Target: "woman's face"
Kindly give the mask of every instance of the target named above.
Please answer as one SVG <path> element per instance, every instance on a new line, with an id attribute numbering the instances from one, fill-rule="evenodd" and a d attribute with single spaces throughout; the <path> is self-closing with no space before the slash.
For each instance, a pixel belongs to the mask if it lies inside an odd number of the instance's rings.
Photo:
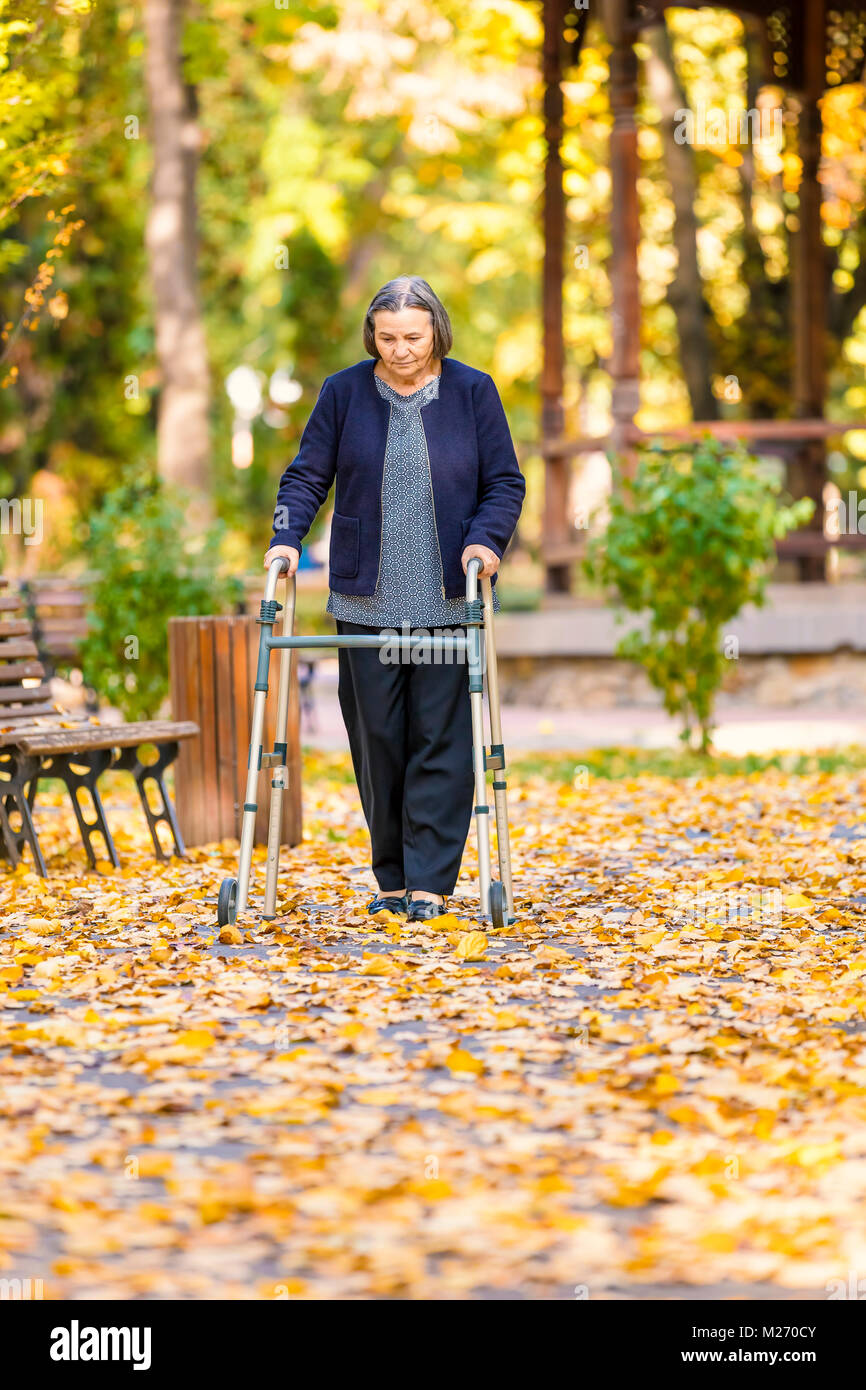
<path id="1" fill-rule="evenodd" d="M 374 316 L 374 337 L 377 351 L 389 369 L 410 374 L 426 367 L 433 357 L 433 330 L 431 316 L 425 309 L 412 307 L 398 311 L 378 310 Z"/>

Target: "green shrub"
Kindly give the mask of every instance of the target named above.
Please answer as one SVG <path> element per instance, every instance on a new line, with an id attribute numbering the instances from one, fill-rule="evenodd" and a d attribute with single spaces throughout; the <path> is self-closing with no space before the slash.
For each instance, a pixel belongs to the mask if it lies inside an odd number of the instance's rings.
<path id="1" fill-rule="evenodd" d="M 532 589 L 523 587 L 517 587 L 507 583 L 500 594 L 500 599 L 502 612 L 520 612 L 537 611 L 541 608 L 542 590 L 537 588 Z"/>
<path id="2" fill-rule="evenodd" d="M 774 561 L 774 541 L 809 519 L 815 505 L 807 498 L 786 506 L 776 500 L 781 486 L 756 457 L 738 445 L 707 438 L 673 453 L 656 444 L 641 450 L 633 479 L 626 475 L 618 460 L 612 457 L 613 486 L 607 532 L 590 540 L 585 568 L 588 575 L 615 589 L 623 609 L 650 615 L 646 632 L 631 631 L 618 643 L 617 654 L 641 663 L 653 685 L 662 692 L 666 711 L 683 719 L 682 740 L 692 747 L 694 726 L 700 730 L 700 751 L 709 752 L 713 703 L 723 677 L 726 655 L 722 649 L 722 625 L 735 617 L 747 603 L 763 606 L 768 566 Z"/>
<path id="3" fill-rule="evenodd" d="M 168 689 L 168 617 L 220 613 L 242 598 L 242 583 L 220 572 L 219 550 L 225 528 L 221 521 L 197 535 L 187 525 L 183 493 L 160 484 L 134 483 L 122 486 L 107 495 L 99 512 L 91 519 L 84 547 L 90 568 L 98 576 L 90 596 L 88 615 L 89 632 L 82 649 L 81 661 L 86 681 L 129 719 L 155 717 Z"/>

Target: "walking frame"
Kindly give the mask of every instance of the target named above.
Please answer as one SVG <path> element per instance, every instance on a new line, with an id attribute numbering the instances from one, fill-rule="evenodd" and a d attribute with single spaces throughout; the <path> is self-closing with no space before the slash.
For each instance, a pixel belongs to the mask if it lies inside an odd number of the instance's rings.
<path id="1" fill-rule="evenodd" d="M 482 599 L 478 598 L 478 576 L 482 562 L 477 556 L 469 559 L 466 574 L 466 634 L 390 636 L 386 630 L 379 634 L 295 635 L 296 579 L 287 580 L 287 610 L 282 637 L 272 635 L 278 612 L 284 607 L 274 599 L 278 581 L 289 560 L 278 556 L 270 564 L 258 622 L 261 626 L 245 798 L 240 841 L 238 875 L 223 880 L 218 899 L 219 926 L 233 924 L 248 905 L 256 815 L 259 770 L 272 768 L 271 791 L 263 919 L 275 919 L 283 797 L 288 784 L 287 754 L 289 697 L 294 650 L 335 647 L 383 647 L 401 654 L 415 650 L 466 652 L 468 658 L 475 790 L 474 810 L 479 870 L 480 917 L 490 917 L 494 928 L 515 922 L 507 806 L 505 753 L 502 736 L 491 583 L 490 576 L 481 576 Z M 281 650 L 274 750 L 266 753 L 262 745 L 271 651 Z M 486 771 L 492 769 L 499 879 L 491 875 L 490 821 L 486 779 Z M 482 649 L 486 648 L 487 687 L 491 745 L 485 748 L 483 712 L 484 668 Z"/>

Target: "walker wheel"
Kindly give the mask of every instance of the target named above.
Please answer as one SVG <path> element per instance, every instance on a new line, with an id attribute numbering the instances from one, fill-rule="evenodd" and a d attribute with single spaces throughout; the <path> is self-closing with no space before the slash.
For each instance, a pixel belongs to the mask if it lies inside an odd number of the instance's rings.
<path id="1" fill-rule="evenodd" d="M 497 929 L 504 928 L 507 905 L 507 901 L 503 883 L 499 880 L 494 880 L 490 882 L 489 895 L 490 912 L 493 926 Z"/>
<path id="2" fill-rule="evenodd" d="M 217 916 L 219 926 L 234 925 L 237 915 L 237 898 L 238 884 L 237 879 L 229 877 L 223 880 L 219 890 Z"/>

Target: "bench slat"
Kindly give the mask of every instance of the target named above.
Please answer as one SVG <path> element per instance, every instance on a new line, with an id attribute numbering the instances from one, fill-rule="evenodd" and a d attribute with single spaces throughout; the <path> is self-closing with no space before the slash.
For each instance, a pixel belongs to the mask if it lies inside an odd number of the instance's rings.
<path id="1" fill-rule="evenodd" d="M 13 638 L 6 640 L 0 640 L 0 660 L 18 658 L 38 657 L 36 644 L 31 640 L 17 640 Z"/>
<path id="2" fill-rule="evenodd" d="M 0 688 L 17 684 L 23 679 L 42 678 L 46 675 L 42 664 L 38 661 L 28 661 L 24 662 L 4 664 L 0 661 Z"/>
<path id="3" fill-rule="evenodd" d="M 43 643 L 43 649 L 50 657 L 59 658 L 77 659 L 80 653 L 78 644 L 66 641 L 54 640 L 49 640 Z"/>
<path id="4" fill-rule="evenodd" d="M 32 598 L 35 607 L 39 609 L 48 608 L 62 608 L 73 607 L 82 609 L 86 607 L 87 599 L 83 593 L 72 590 L 59 590 L 55 591 L 37 591 L 33 593 Z"/>
<path id="5" fill-rule="evenodd" d="M 86 587 L 79 582 L 66 580 L 58 575 L 21 581 L 17 584 L 19 605 L 28 621 L 28 627 L 18 630 L 19 635 L 29 637 L 35 644 L 35 655 L 43 657 L 52 675 L 57 666 L 75 665 L 79 663 L 82 646 L 91 630 L 87 619 L 88 593 Z M 2 620 L 0 620 L 0 642 L 4 634 Z M 21 651 L 7 655 L 26 655 Z M 11 630 L 7 630 L 6 636 L 14 635 Z"/>
<path id="6" fill-rule="evenodd" d="M 87 725 L 80 729 L 22 733 L 14 742 L 24 753 L 43 754 L 82 751 L 118 747 L 133 747 L 150 742 L 157 744 L 195 737 L 199 731 L 199 726 L 193 722 L 145 721 L 140 723 L 97 726 Z"/>
<path id="7" fill-rule="evenodd" d="M 0 686 L 0 715 L 7 706 L 36 701 L 52 701 L 52 694 L 50 686 L 44 685 L 30 687 L 16 686 Z"/>
<path id="8" fill-rule="evenodd" d="M 35 717 L 54 716 L 60 719 L 67 717 L 58 714 L 52 702 L 32 705 L 17 711 L 8 707 L 0 707 L 0 729 L 22 720 L 32 721 Z"/>

